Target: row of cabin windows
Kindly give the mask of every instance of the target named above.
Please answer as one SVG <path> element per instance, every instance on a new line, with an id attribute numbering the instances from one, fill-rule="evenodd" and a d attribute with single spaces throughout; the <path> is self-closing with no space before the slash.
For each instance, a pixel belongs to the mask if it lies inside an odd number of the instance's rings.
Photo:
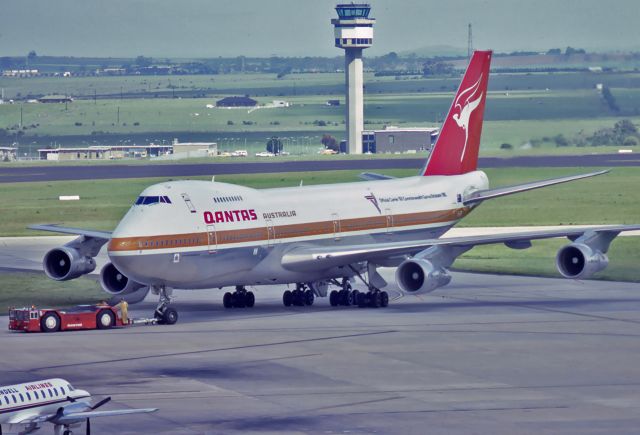
<path id="1" fill-rule="evenodd" d="M 193 238 L 191 239 L 173 239 L 167 240 L 145 241 L 139 241 L 138 244 L 139 248 L 145 247 L 145 248 L 149 247 L 151 248 L 156 247 L 156 248 L 179 246 L 190 246 L 200 244 L 200 238 Z"/>
<path id="2" fill-rule="evenodd" d="M 236 195 L 232 196 L 220 197 L 214 197 L 213 199 L 215 203 L 222 203 L 239 201 L 243 201 L 243 200 L 242 196 Z"/>
<path id="3" fill-rule="evenodd" d="M 48 394 L 48 398 L 59 397 L 64 397 L 66 393 L 64 387 L 59 387 L 59 392 L 57 387 L 56 387 L 45 390 L 35 390 L 31 392 L 27 392 L 23 395 L 22 393 L 7 395 L 3 396 L 4 404 L 8 406 L 11 404 L 10 397 L 11 397 L 13 404 L 21 403 L 25 403 L 25 395 L 26 397 L 26 401 L 31 401 L 33 394 L 33 399 L 37 400 L 46 399 Z M 0 403 L 2 403 L 1 399 Z"/>
<path id="4" fill-rule="evenodd" d="M 134 205 L 149 205 L 161 203 L 172 204 L 172 203 L 168 196 L 139 196 L 136 201 Z"/>

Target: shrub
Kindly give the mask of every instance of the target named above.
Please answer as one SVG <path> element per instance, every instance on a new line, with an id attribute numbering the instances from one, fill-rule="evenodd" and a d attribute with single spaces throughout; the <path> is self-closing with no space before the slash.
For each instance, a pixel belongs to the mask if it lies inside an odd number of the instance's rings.
<path id="1" fill-rule="evenodd" d="M 507 143 L 503 143 L 500 145 L 500 149 L 509 150 L 513 149 L 513 146 L 511 144 Z"/>

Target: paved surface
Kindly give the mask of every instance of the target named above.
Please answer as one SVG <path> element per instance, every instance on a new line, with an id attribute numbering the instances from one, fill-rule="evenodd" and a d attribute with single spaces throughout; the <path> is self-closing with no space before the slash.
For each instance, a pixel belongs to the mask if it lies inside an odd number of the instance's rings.
<path id="1" fill-rule="evenodd" d="M 282 288 L 258 289 L 256 308 L 223 310 L 220 291 L 179 292 L 174 305 L 181 315 L 178 325 L 138 327 L 120 330 L 25 335 L 6 331 L 6 317 L 0 317 L 0 385 L 48 377 L 62 377 L 100 397 L 112 395 L 114 403 L 104 407 L 160 407 L 158 414 L 93 420 L 94 432 L 104 434 L 219 434 L 248 433 L 273 434 L 323 433 L 442 434 L 462 433 L 547 434 L 639 433 L 640 410 L 640 289 L 634 284 L 556 280 L 456 273 L 449 287 L 426 296 L 400 298 L 385 309 L 331 308 L 324 299 L 307 308 L 284 308 L 280 302 Z M 149 316 L 155 304 L 150 299 L 132 309 L 133 316 Z"/>
<path id="2" fill-rule="evenodd" d="M 308 161 L 245 162 L 196 164 L 105 165 L 67 166 L 57 163 L 45 166 L 0 168 L 0 183 L 17 182 L 127 178 L 208 176 L 225 174 L 270 173 L 301 171 L 363 170 L 398 169 L 421 169 L 424 163 L 423 159 L 415 158 L 406 159 L 346 160 L 333 159 Z M 602 154 L 598 155 L 568 156 L 537 156 L 506 158 L 479 158 L 479 168 L 512 167 L 595 167 L 640 166 L 640 158 L 635 154 Z"/>

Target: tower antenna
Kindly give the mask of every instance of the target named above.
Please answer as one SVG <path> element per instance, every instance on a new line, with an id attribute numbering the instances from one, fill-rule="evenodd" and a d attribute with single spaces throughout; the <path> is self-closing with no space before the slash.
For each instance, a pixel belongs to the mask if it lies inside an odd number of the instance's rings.
<path id="1" fill-rule="evenodd" d="M 468 25 L 468 61 L 469 63 L 473 54 L 473 49 L 472 30 L 472 25 L 470 22 Z"/>

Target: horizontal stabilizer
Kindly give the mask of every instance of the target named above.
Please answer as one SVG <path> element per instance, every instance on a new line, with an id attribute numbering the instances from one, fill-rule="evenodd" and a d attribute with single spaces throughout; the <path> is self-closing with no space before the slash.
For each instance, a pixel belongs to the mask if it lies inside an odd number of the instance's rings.
<path id="1" fill-rule="evenodd" d="M 359 175 L 360 178 L 366 181 L 383 180 L 390 179 L 394 179 L 395 177 L 377 173 L 368 172 L 364 172 Z"/>
<path id="2" fill-rule="evenodd" d="M 145 408 L 141 409 L 126 409 L 120 410 L 98 411 L 92 411 L 71 413 L 55 418 L 55 424 L 72 424 L 84 421 L 90 418 L 115 416 L 148 413 L 156 412 L 158 408 Z"/>
<path id="3" fill-rule="evenodd" d="M 464 205 L 468 205 L 481 202 L 485 200 L 522 192 L 581 179 L 601 175 L 609 172 L 609 169 L 585 174 L 563 177 L 538 181 L 500 188 L 476 191 L 463 200 Z"/>

